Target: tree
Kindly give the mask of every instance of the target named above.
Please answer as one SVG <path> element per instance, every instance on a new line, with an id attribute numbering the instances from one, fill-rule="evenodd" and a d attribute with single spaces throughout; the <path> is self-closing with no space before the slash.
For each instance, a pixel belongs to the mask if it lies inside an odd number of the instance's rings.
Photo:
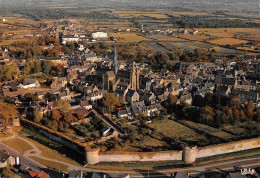
<path id="1" fill-rule="evenodd" d="M 115 110 L 115 106 L 119 106 L 120 104 L 119 98 L 114 95 L 115 94 L 110 93 L 106 93 L 103 98 L 103 102 L 105 106 L 108 110 L 110 112 L 114 111 Z"/>
<path id="2" fill-rule="evenodd" d="M 235 107 L 233 110 L 233 114 L 234 122 L 238 122 L 240 119 L 240 114 L 239 110 Z"/>
<path id="3" fill-rule="evenodd" d="M 42 69 L 44 74 L 49 75 L 51 70 L 51 66 L 52 67 L 49 62 L 45 61 L 42 61 Z"/>
<path id="4" fill-rule="evenodd" d="M 64 120 L 69 123 L 73 122 L 77 120 L 73 115 L 72 113 L 69 113 L 65 115 Z"/>
<path id="5" fill-rule="evenodd" d="M 192 105 L 195 106 L 201 107 L 204 106 L 204 98 L 200 95 L 196 95 L 192 101 Z"/>
<path id="6" fill-rule="evenodd" d="M 240 118 L 241 120 L 245 120 L 246 118 L 246 116 L 243 110 L 241 110 L 240 113 Z"/>
<path id="7" fill-rule="evenodd" d="M 171 94 L 168 96 L 169 104 L 176 104 L 178 100 L 177 96 Z"/>
<path id="8" fill-rule="evenodd" d="M 11 170 L 9 165 L 1 169 L 0 170 L 0 177 L 9 178 L 13 177 L 12 176 Z"/>
<path id="9" fill-rule="evenodd" d="M 63 117 L 62 116 L 59 110 L 53 110 L 52 113 L 52 119 L 56 121 L 61 121 L 59 120 Z"/>
<path id="10" fill-rule="evenodd" d="M 43 114 L 42 113 L 38 111 L 34 111 L 33 116 L 33 118 L 34 122 L 39 123 L 40 123 L 40 122 L 43 118 Z"/>
<path id="11" fill-rule="evenodd" d="M 40 100 L 39 99 L 36 95 L 34 95 L 31 93 L 26 93 L 22 98 L 21 96 L 20 101 L 25 102 L 31 102 L 33 103 Z"/>
<path id="12" fill-rule="evenodd" d="M 59 99 L 61 100 L 58 100 L 54 102 L 54 106 L 56 106 L 62 113 L 66 113 L 70 111 L 70 103 L 67 101 L 63 100 Z"/>
<path id="13" fill-rule="evenodd" d="M 34 61 L 33 65 L 34 63 L 34 66 L 33 71 L 34 69 L 33 73 L 37 73 L 42 72 L 42 70 L 41 61 Z"/>
<path id="14" fill-rule="evenodd" d="M 16 77 L 17 79 L 20 73 L 18 67 L 13 64 L 6 64 L 0 67 L 0 81 L 7 81 L 14 80 Z"/>
<path id="15" fill-rule="evenodd" d="M 64 71 L 64 69 L 63 65 L 59 64 L 56 66 L 57 73 L 58 72 L 60 73 Z"/>
<path id="16" fill-rule="evenodd" d="M 48 101 L 51 102 L 55 100 L 55 95 L 51 93 L 47 92 L 45 96 L 44 94 L 44 98 Z"/>
<path id="17" fill-rule="evenodd" d="M 246 113 L 250 121 L 251 120 L 253 119 L 255 106 L 253 102 L 251 101 L 249 101 L 246 106 Z"/>
<path id="18" fill-rule="evenodd" d="M 209 125 L 214 125 L 214 112 L 213 108 L 209 107 L 211 106 L 206 106 L 204 107 L 203 107 L 200 114 L 201 118 L 201 122 Z"/>
<path id="19" fill-rule="evenodd" d="M 5 103 L 1 101 L 0 102 L 0 122 L 1 124 L 2 122 L 3 126 L 7 126 L 7 125 L 11 124 L 11 120 L 14 118 L 18 117 L 18 111 L 17 111 L 15 106 L 10 104 Z"/>
<path id="20" fill-rule="evenodd" d="M 234 96 L 231 95 L 230 97 L 230 101 L 229 105 L 232 107 L 236 106 L 237 107 L 238 107 L 240 103 L 240 99 L 238 97 Z"/>

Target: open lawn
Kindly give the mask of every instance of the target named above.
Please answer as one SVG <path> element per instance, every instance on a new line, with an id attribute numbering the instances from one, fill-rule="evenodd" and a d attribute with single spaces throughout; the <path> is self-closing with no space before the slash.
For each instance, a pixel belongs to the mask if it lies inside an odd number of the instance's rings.
<path id="1" fill-rule="evenodd" d="M 163 41 L 178 42 L 179 42 L 182 41 L 180 42 L 186 41 L 188 40 L 178 38 L 176 37 L 171 36 L 157 35 L 152 35 L 148 36 L 148 37 L 154 40 Z"/>
<path id="2" fill-rule="evenodd" d="M 147 38 L 146 38 L 135 33 L 110 33 L 110 36 L 114 36 L 116 40 L 117 38 L 118 42 L 139 42 L 145 40 L 151 40 Z"/>
<path id="3" fill-rule="evenodd" d="M 211 127 L 207 125 L 202 124 L 193 122 L 191 121 L 182 121 L 187 124 L 188 124 L 193 127 L 197 128 L 199 130 L 207 133 L 214 136 L 224 139 L 230 139 L 234 138 L 234 136 L 228 133 L 216 128 Z"/>
<path id="4" fill-rule="evenodd" d="M 11 140 L 5 141 L 3 141 L 3 143 L 12 148 L 23 154 L 24 152 L 28 150 L 33 149 L 30 145 L 26 143 L 22 140 L 18 138 L 16 138 Z"/>
<path id="5" fill-rule="evenodd" d="M 203 15 L 208 15 L 208 13 L 198 12 L 191 12 L 185 11 L 187 12 L 167 12 L 167 14 L 171 14 L 170 15 L 178 17 L 182 15 L 195 16 L 200 15 L 205 16 Z"/>
<path id="6" fill-rule="evenodd" d="M 24 129 L 20 132 L 21 136 L 22 136 L 27 139 L 33 143 L 42 151 L 41 155 L 48 158 L 54 159 L 65 162 L 71 164 L 79 166 L 79 163 L 66 157 L 54 149 L 52 149 L 54 147 L 62 146 L 60 144 L 56 144 L 55 146 L 55 142 L 51 141 L 48 144 L 48 139 L 42 136 L 41 139 L 36 135 L 32 136 L 32 131 L 26 130 L 28 129 Z M 69 152 L 69 150 L 66 151 L 66 148 L 63 148 L 64 153 L 65 152 Z M 47 146 L 44 145 L 40 143 L 45 143 Z M 52 148 L 49 147 L 48 146 L 49 145 L 53 146 L 52 147 Z M 38 137 L 34 139 L 33 138 L 33 137 Z M 39 140 L 39 142 L 37 141 L 35 140 Z M 57 147 L 56 149 L 58 149 Z M 60 149 L 62 149 L 61 147 Z"/>
<path id="7" fill-rule="evenodd" d="M 248 41 L 238 39 L 232 38 L 218 38 L 220 39 L 211 40 L 207 41 L 210 43 L 220 45 L 231 45 L 238 44 L 247 43 Z"/>
<path id="8" fill-rule="evenodd" d="M 106 170 L 118 170 L 118 171 L 122 170 L 126 171 L 135 170 L 150 170 L 172 168 L 179 168 L 184 167 L 184 165 L 182 161 L 162 161 L 160 162 L 130 162 L 118 163 L 114 162 L 108 163 L 100 163 L 96 165 L 88 165 L 87 168 Z M 150 173 L 152 173 L 151 171 Z"/>
<path id="9" fill-rule="evenodd" d="M 2 138 L 6 138 L 14 136 L 14 132 L 13 134 L 10 129 L 8 130 L 7 130 L 2 133 L 0 133 L 0 140 Z"/>
<path id="10" fill-rule="evenodd" d="M 155 129 L 160 133 L 168 137 L 180 138 L 185 139 L 198 139 L 201 135 L 196 132 L 193 130 L 187 127 L 169 119 L 166 119 L 162 121 L 156 121 L 149 125 L 150 127 Z"/>
<path id="11" fill-rule="evenodd" d="M 234 36 L 234 34 L 240 35 L 244 34 L 255 35 L 259 35 L 260 33 L 260 29 L 258 28 L 197 28 L 195 29 L 202 33 L 207 34 L 211 36 L 226 38 L 229 38 Z"/>
<path id="12" fill-rule="evenodd" d="M 141 17 L 146 17 L 162 19 L 168 18 L 168 17 L 165 13 L 159 12 L 145 12 L 133 10 L 128 10 L 124 11 L 112 11 L 112 13 L 117 15 L 122 18 L 136 17 L 140 18 Z"/>
<path id="13" fill-rule="evenodd" d="M 68 172 L 68 166 L 67 166 L 63 164 L 58 163 L 45 160 L 42 159 L 34 156 L 31 156 L 30 158 L 41 164 L 45 166 L 59 170 L 66 172 Z"/>

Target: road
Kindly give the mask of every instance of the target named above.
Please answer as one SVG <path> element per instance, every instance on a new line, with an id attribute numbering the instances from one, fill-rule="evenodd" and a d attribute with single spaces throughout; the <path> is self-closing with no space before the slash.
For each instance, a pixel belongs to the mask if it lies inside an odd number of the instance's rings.
<path id="1" fill-rule="evenodd" d="M 29 158 L 22 155 L 22 154 L 15 150 L 0 142 L 0 150 L 6 150 L 4 151 L 8 153 L 12 156 L 15 157 L 19 156 L 20 160 L 20 164 L 23 165 L 24 165 L 31 168 L 36 171 L 40 171 L 42 169 L 47 168 L 47 167 L 40 164 Z"/>
<path id="2" fill-rule="evenodd" d="M 122 171 L 97 170 L 97 169 L 86 168 L 81 166 L 76 166 L 59 160 L 55 160 L 41 155 L 41 151 L 35 144 L 28 140 L 22 137 L 17 134 L 8 138 L 0 139 L 0 150 L 4 150 L 10 153 L 13 157 L 20 156 L 20 164 L 24 165 L 31 168 L 36 171 L 50 169 L 45 166 L 40 164 L 33 160 L 28 157 L 31 156 L 35 156 L 39 158 L 43 159 L 47 161 L 58 162 L 56 163 L 67 165 L 69 168 L 69 170 L 81 170 L 89 172 L 103 172 L 112 175 L 117 175 L 128 174 L 132 177 L 169 177 L 172 173 L 177 172 L 196 172 L 193 174 L 197 174 L 203 172 L 217 171 L 221 171 L 225 170 L 232 171 L 234 167 L 230 167 L 230 164 L 236 164 L 239 166 L 249 167 L 251 168 L 255 166 L 260 166 L 260 159 L 259 155 L 252 158 L 243 158 L 236 160 L 225 160 L 221 163 L 219 162 L 214 164 L 214 163 L 203 165 L 198 167 L 182 168 L 177 168 L 165 170 L 159 170 L 155 171 L 155 170 L 150 171 L 144 170 Z M 15 139 L 13 138 L 18 138 L 22 140 L 28 144 L 32 146 L 32 149 L 26 151 L 22 154 L 6 145 L 2 141 Z M 225 166 L 226 164 L 227 168 L 219 169 L 220 167 Z"/>
<path id="3" fill-rule="evenodd" d="M 118 126 L 113 122 L 97 110 L 93 108 L 92 109 L 93 113 L 98 117 L 104 121 L 105 123 L 111 127 L 121 135 L 124 135 L 124 131 Z"/>
<path id="4" fill-rule="evenodd" d="M 171 174 L 175 172 L 184 172 L 197 171 L 197 173 L 192 174 L 195 175 L 204 172 L 219 171 L 219 169 L 217 168 L 211 169 L 211 167 L 215 167 L 220 166 L 227 165 L 235 163 L 238 163 L 239 166 L 242 162 L 243 167 L 250 167 L 252 168 L 260 165 L 260 158 L 258 157 L 256 158 L 250 158 L 238 160 L 229 161 L 224 163 L 220 163 L 208 165 L 203 166 L 199 167 L 184 168 L 184 169 L 180 168 L 176 168 L 172 169 L 156 171 L 137 170 L 131 171 L 113 171 L 103 170 L 91 169 L 77 166 L 73 167 L 73 169 L 86 171 L 91 172 L 103 172 L 112 175 L 117 175 L 128 174 L 132 177 L 170 177 Z M 7 146 L 0 142 L 0 150 L 6 150 L 6 152 L 8 152 L 13 156 L 19 156 L 20 158 L 20 162 L 21 164 L 31 168 L 36 171 L 39 171 L 43 169 L 46 169 L 46 166 L 44 166 L 34 161 L 27 157 L 22 155 L 17 151 Z M 224 169 L 221 169 L 221 171 L 230 171 L 234 170 L 233 167 L 228 167 Z M 247 163 L 254 160 L 254 164 Z M 243 163 L 244 161 L 245 163 L 244 165 Z"/>

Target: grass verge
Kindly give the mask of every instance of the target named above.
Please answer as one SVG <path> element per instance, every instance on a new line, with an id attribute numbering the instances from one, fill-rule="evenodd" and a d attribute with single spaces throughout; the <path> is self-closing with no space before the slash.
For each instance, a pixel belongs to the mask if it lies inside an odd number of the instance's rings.
<path id="1" fill-rule="evenodd" d="M 45 166 L 59 170 L 66 172 L 68 172 L 68 166 L 66 166 L 66 165 L 54 162 L 45 160 L 34 156 L 31 156 L 30 158 L 39 163 Z"/>
<path id="2" fill-rule="evenodd" d="M 16 150 L 22 154 L 26 151 L 32 149 L 33 149 L 30 145 L 26 143 L 22 140 L 18 138 L 16 138 L 11 140 L 5 141 L 3 141 L 4 144 Z"/>
<path id="3" fill-rule="evenodd" d="M 80 166 L 80 164 L 73 160 L 65 156 L 65 153 L 70 153 L 70 150 L 69 150 L 62 145 L 52 141 L 43 136 L 36 133 L 30 130 L 24 128 L 18 133 L 36 145 L 42 152 L 42 154 L 41 155 L 48 158 L 55 159 L 61 161 L 78 166 Z M 63 150 L 60 154 L 59 150 L 60 150 L 63 149 Z"/>

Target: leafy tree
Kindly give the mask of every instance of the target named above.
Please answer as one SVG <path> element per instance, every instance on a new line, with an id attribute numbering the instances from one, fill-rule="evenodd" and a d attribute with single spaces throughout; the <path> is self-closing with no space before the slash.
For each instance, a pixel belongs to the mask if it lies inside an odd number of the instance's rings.
<path id="1" fill-rule="evenodd" d="M 240 110 L 240 119 L 242 120 L 246 120 L 246 116 L 243 110 Z"/>
<path id="2" fill-rule="evenodd" d="M 169 104 L 176 104 L 178 100 L 177 96 L 171 94 L 168 96 Z"/>
<path id="3" fill-rule="evenodd" d="M 44 98 L 50 102 L 54 101 L 56 97 L 55 96 L 54 94 L 47 92 L 44 96 Z"/>
<path id="4" fill-rule="evenodd" d="M 69 123 L 73 122 L 77 120 L 73 115 L 72 113 L 69 113 L 65 115 L 64 120 Z"/>
<path id="5" fill-rule="evenodd" d="M 68 113 L 70 110 L 70 103 L 67 101 L 63 100 L 59 99 L 61 100 L 58 100 L 54 102 L 54 106 L 55 106 L 63 113 Z"/>
<path id="6" fill-rule="evenodd" d="M 42 61 L 34 61 L 33 65 L 34 63 L 33 73 L 38 73 L 42 71 L 41 62 Z"/>
<path id="7" fill-rule="evenodd" d="M 6 64 L 0 67 L 0 81 L 8 81 L 13 80 L 17 78 L 18 78 L 20 72 L 19 71 L 18 67 L 13 64 Z"/>
<path id="8" fill-rule="evenodd" d="M 63 117 L 62 116 L 59 110 L 53 110 L 52 112 L 52 116 L 51 116 L 53 120 L 57 121 L 61 121 L 59 120 Z"/>
<path id="9" fill-rule="evenodd" d="M 35 95 L 31 93 L 27 93 L 22 97 L 21 96 L 20 101 L 25 102 L 30 102 L 35 103 L 33 102 L 39 101 L 39 98 Z"/>
<path id="10" fill-rule="evenodd" d="M 38 111 L 34 111 L 33 116 L 33 118 L 34 122 L 39 123 L 40 123 L 43 118 L 43 114 L 42 113 Z"/>
<path id="11" fill-rule="evenodd" d="M 246 106 L 246 113 L 250 121 L 251 120 L 253 119 L 255 106 L 253 102 L 251 101 L 249 101 Z"/>
<path id="12" fill-rule="evenodd" d="M 201 113 L 201 119 L 202 123 L 208 124 L 210 125 L 214 124 L 214 112 L 213 108 L 210 107 L 210 106 L 206 106 L 202 108 Z"/>
<path id="13" fill-rule="evenodd" d="M 10 124 L 12 119 L 18 117 L 18 111 L 17 111 L 15 106 L 10 104 L 5 103 L 1 101 L 0 102 L 0 122 L 1 124 L 2 122 L 3 126 L 6 126 Z"/>
<path id="14" fill-rule="evenodd" d="M 233 114 L 234 122 L 238 122 L 240 119 L 240 111 L 235 107 L 233 110 Z"/>
<path id="15" fill-rule="evenodd" d="M 46 61 L 42 61 L 42 70 L 44 74 L 49 75 L 51 70 L 52 65 L 48 62 Z"/>
<path id="16" fill-rule="evenodd" d="M 110 93 L 106 93 L 103 98 L 103 102 L 105 106 L 108 110 L 110 112 L 114 111 L 116 106 L 119 106 L 120 104 L 119 98 L 114 95 L 115 94 Z"/>
<path id="17" fill-rule="evenodd" d="M 5 167 L 0 169 L 0 176 L 6 178 L 12 178 L 13 177 L 11 171 L 10 167 L 9 166 L 9 165 Z"/>
<path id="18" fill-rule="evenodd" d="M 201 95 L 197 95 L 193 98 L 192 103 L 192 105 L 200 107 L 204 106 L 204 99 Z"/>
<path id="19" fill-rule="evenodd" d="M 56 66 L 57 73 L 58 72 L 60 73 L 64 71 L 64 69 L 63 65 L 59 64 Z"/>

